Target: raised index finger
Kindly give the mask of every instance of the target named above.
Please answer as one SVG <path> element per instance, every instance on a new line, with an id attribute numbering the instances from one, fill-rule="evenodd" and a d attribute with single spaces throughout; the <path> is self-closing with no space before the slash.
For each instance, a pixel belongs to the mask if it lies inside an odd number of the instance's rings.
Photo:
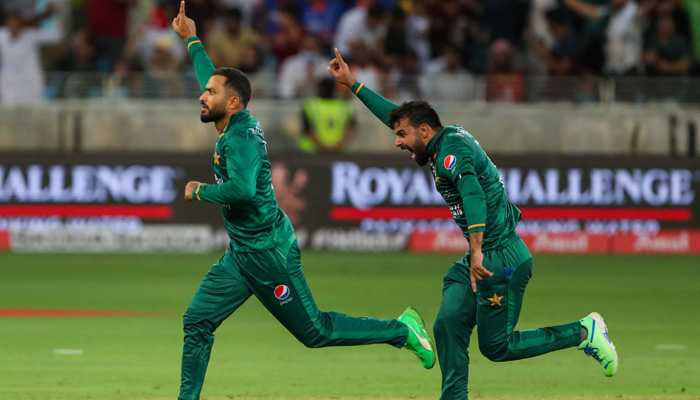
<path id="1" fill-rule="evenodd" d="M 342 57 L 339 52 L 337 48 L 334 48 L 335 56 L 336 54 L 336 60 L 337 58 L 340 63 L 344 62 Z"/>
<path id="2" fill-rule="evenodd" d="M 181 2 L 178 16 L 180 17 L 184 17 L 185 15 L 185 1 L 183 0 Z"/>

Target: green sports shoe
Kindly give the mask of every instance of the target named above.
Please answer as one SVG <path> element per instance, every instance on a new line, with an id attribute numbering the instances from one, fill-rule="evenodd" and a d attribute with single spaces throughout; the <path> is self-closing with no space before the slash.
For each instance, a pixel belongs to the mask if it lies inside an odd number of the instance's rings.
<path id="1" fill-rule="evenodd" d="M 406 348 L 418 356 L 426 369 L 430 369 L 434 366 L 436 359 L 433 340 L 426 330 L 424 322 L 418 311 L 409 306 L 397 320 L 403 323 L 409 328 L 409 333 L 404 348 Z"/>
<path id="2" fill-rule="evenodd" d="M 615 375 L 618 365 L 618 356 L 614 345 L 609 338 L 607 328 L 602 317 L 597 313 L 593 312 L 581 320 L 582 326 L 586 328 L 588 332 L 588 337 L 580 344 L 578 348 L 584 351 L 585 354 L 592 357 L 601 364 L 604 375 L 608 377 Z"/>

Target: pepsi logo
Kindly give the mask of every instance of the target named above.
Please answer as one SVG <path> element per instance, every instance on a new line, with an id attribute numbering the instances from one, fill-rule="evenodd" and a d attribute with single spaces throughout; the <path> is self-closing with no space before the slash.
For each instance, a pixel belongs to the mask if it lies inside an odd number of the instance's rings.
<path id="1" fill-rule="evenodd" d="M 443 163 L 445 168 L 449 170 L 450 169 L 451 169 L 455 166 L 456 162 L 456 157 L 452 155 L 448 155 L 444 160 Z"/>
<path id="2" fill-rule="evenodd" d="M 288 298 L 290 294 L 290 289 L 285 285 L 279 285 L 275 288 L 274 293 L 277 299 L 282 300 L 284 300 Z"/>

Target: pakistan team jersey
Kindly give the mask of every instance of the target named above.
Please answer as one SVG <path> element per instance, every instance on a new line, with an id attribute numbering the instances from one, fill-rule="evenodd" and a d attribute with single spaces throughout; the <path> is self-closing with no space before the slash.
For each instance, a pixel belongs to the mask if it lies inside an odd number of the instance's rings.
<path id="1" fill-rule="evenodd" d="M 269 159 L 266 151 L 264 135 L 259 123 L 246 109 L 232 115 L 220 134 L 215 146 L 212 161 L 216 184 L 200 184 L 193 189 L 193 199 L 221 204 L 224 222 L 234 250 L 246 252 L 262 251 L 272 248 L 293 236 L 293 228 L 286 215 L 279 209 L 273 192 Z M 193 60 L 196 74 L 203 92 L 214 68 L 198 38 L 190 38 L 186 42 Z"/>
<path id="2" fill-rule="evenodd" d="M 453 218 L 467 239 L 469 233 L 483 231 L 484 236 L 481 250 L 503 249 L 517 238 L 515 228 L 521 217 L 520 211 L 508 200 L 505 188 L 496 167 L 491 161 L 474 137 L 460 126 L 452 125 L 443 128 L 427 145 L 426 150 L 431 157 L 431 166 L 437 189 L 446 201 Z M 365 105 L 389 127 L 389 113 L 398 106 L 357 82 L 351 89 Z"/>

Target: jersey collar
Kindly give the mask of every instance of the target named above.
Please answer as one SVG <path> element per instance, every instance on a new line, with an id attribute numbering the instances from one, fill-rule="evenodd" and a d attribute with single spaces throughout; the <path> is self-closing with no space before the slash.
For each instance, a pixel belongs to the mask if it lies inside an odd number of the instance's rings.
<path id="1" fill-rule="evenodd" d="M 434 136 L 429 142 L 426 147 L 426 151 L 428 154 L 432 154 L 431 159 L 434 161 L 445 133 L 446 129 L 444 126 L 443 129 Z"/>
<path id="2" fill-rule="evenodd" d="M 221 131 L 219 136 L 223 135 L 225 133 L 229 126 L 233 126 L 234 125 L 238 122 L 242 121 L 250 116 L 250 114 L 248 110 L 242 110 L 233 114 L 230 118 L 228 122 Z"/>

